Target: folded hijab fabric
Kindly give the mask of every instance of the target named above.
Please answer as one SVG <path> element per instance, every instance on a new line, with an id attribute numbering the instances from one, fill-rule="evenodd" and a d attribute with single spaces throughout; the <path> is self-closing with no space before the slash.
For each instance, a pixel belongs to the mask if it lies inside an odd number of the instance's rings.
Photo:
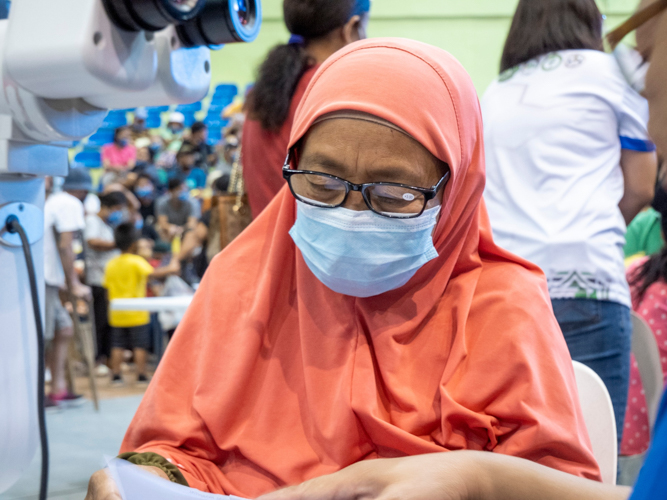
<path id="1" fill-rule="evenodd" d="M 121 451 L 149 451 L 161 454 L 180 468 L 190 485 L 203 490 L 252 498 L 274 489 L 336 471 L 361 460 L 466 449 L 485 450 L 521 457 L 586 478 L 600 479 L 579 405 L 571 360 L 550 305 L 545 279 L 538 268 L 494 246 L 482 196 L 485 180 L 481 114 L 474 87 L 462 66 L 447 52 L 418 42 L 399 39 L 372 39 L 350 45 L 330 58 L 313 78 L 295 118 L 290 144 L 294 145 L 320 116 L 343 110 L 367 113 L 396 124 L 451 167 L 453 177 L 446 189 L 442 215 L 432 238 L 439 257 L 425 265 L 404 287 L 378 296 L 360 299 L 336 294 L 314 278 L 288 234 L 296 219 L 295 200 L 286 188 L 236 241 L 214 259 L 170 345 L 125 438 Z"/>

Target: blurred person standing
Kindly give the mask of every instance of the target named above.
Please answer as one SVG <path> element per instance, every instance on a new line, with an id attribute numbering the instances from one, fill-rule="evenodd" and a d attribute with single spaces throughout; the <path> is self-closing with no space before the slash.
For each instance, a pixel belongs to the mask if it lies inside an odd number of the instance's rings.
<path id="1" fill-rule="evenodd" d="M 625 275 L 623 249 L 626 226 L 652 199 L 656 172 L 655 148 L 647 133 L 648 108 L 645 99 L 630 87 L 613 57 L 602 52 L 602 16 L 593 0 L 544 0 L 540 2 L 520 0 L 502 56 L 501 75 L 488 89 L 482 101 L 484 120 L 487 169 L 486 201 L 496 244 L 540 266 L 546 275 L 553 307 L 573 359 L 588 365 L 604 380 L 612 399 L 617 423 L 623 423 L 628 391 L 631 341 L 630 295 Z M 619 444 L 623 424 L 617 425 Z"/>
<path id="2" fill-rule="evenodd" d="M 185 229 L 194 229 L 201 214 L 201 210 L 199 204 L 190 195 L 186 185 L 182 179 L 174 178 L 169 181 L 167 193 L 156 201 L 155 211 L 157 216 L 157 229 L 161 238 L 165 241 L 170 242 L 176 235 L 180 236 Z"/>
<path id="3" fill-rule="evenodd" d="M 73 336 L 72 319 L 60 300 L 60 291 L 66 287 L 66 274 L 71 281 L 74 295 L 79 298 L 89 298 L 91 289 L 81 284 L 74 267 L 75 256 L 73 249 L 74 240 L 84 228 L 84 212 L 83 201 L 92 187 L 90 175 L 85 168 L 75 168 L 70 170 L 60 192 L 51 193 L 53 185 L 51 177 L 47 181 L 47 197 L 44 208 L 44 277 L 46 285 L 45 296 L 45 340 L 50 343 L 46 355 L 47 365 L 51 372 L 51 394 L 46 397 L 45 407 L 66 406 L 82 402 L 82 397 L 68 391 L 65 375 L 65 370 L 69 346 Z"/>
<path id="4" fill-rule="evenodd" d="M 108 292 L 109 300 L 134 298 L 146 298 L 148 278 L 162 278 L 181 271 L 177 260 L 173 259 L 169 265 L 162 268 L 154 269 L 147 260 L 137 254 L 140 233 L 132 223 L 122 223 L 114 231 L 114 244 L 119 250 L 119 254 L 108 262 L 103 277 L 103 283 Z M 109 311 L 109 322 L 112 328 L 111 334 L 112 350 L 111 365 L 113 385 L 122 385 L 121 365 L 125 349 L 133 349 L 137 371 L 137 383 L 142 384 L 148 382 L 146 367 L 147 350 L 150 345 L 150 313 L 142 311 Z"/>
<path id="5" fill-rule="evenodd" d="M 288 44 L 279 45 L 272 50 L 259 68 L 259 76 L 247 99 L 247 118 L 244 125 L 242 142 L 244 177 L 253 219 L 259 215 L 284 185 L 282 171 L 294 115 L 307 87 L 320 64 L 338 50 L 351 43 L 365 38 L 371 0 L 284 0 L 283 7 L 286 26 L 293 35 Z"/>
<path id="6" fill-rule="evenodd" d="M 111 355 L 110 328 L 108 321 L 108 302 L 106 292 L 103 286 L 104 269 L 108 262 L 119 254 L 114 241 L 114 228 L 123 222 L 125 215 L 124 211 L 127 207 L 127 198 L 122 192 L 114 191 L 100 196 L 100 208 L 97 214 L 88 215 L 85 220 L 84 242 L 85 246 L 86 281 L 92 290 L 97 350 L 96 359 L 100 364 L 108 361 Z"/>

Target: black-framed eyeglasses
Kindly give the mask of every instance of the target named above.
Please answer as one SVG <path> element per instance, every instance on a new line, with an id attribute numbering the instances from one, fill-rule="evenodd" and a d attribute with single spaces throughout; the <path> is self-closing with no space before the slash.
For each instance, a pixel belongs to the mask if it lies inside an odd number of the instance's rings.
<path id="1" fill-rule="evenodd" d="M 289 154 L 283 168 L 283 176 L 287 182 L 294 197 L 303 203 L 322 208 L 336 208 L 344 205 L 351 191 L 361 192 L 364 200 L 369 209 L 380 216 L 391 218 L 415 218 L 421 216 L 425 210 L 428 202 L 436 197 L 439 190 L 445 186 L 450 177 L 449 169 L 436 185 L 430 188 L 416 187 L 397 183 L 383 182 L 355 184 L 336 176 L 320 172 L 290 169 Z"/>

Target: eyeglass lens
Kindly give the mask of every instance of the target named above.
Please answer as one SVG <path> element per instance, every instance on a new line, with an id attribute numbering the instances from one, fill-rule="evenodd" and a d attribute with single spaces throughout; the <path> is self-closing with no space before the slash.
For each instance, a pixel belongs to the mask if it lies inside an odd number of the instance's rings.
<path id="1" fill-rule="evenodd" d="M 384 214 L 393 215 L 393 214 L 407 216 L 422 213 L 426 202 L 424 194 L 418 191 L 408 188 L 390 185 L 373 185 L 366 188 L 366 196 L 374 211 Z M 346 193 L 346 185 L 342 181 L 323 175 L 304 173 L 296 173 L 291 176 L 290 180 L 292 189 L 297 197 L 309 203 L 316 203 L 324 207 L 335 207 L 341 205 L 345 199 Z"/>

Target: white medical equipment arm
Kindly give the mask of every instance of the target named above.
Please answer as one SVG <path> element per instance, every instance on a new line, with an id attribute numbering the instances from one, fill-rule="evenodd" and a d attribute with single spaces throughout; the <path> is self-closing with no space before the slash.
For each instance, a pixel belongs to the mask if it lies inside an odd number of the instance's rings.
<path id="1" fill-rule="evenodd" d="M 211 45 L 255 39 L 261 24 L 261 5 L 259 0 L 14 0 L 9 19 L 0 21 L 0 210 L 0 494 L 14 484 L 30 463 L 38 447 L 37 418 L 37 341 L 27 269 L 19 238 L 4 227 L 9 216 L 14 215 L 26 231 L 34 258 L 43 320 L 44 316 L 43 239 L 44 176 L 66 176 L 68 171 L 68 147 L 97 130 L 102 124 L 108 110 L 195 102 L 207 95 L 211 82 L 210 51 L 207 46 L 193 46 L 191 39 L 182 40 L 176 28 L 189 23 L 186 33 Z M 202 15 L 219 16 L 222 24 L 200 29 L 196 18 Z"/>

